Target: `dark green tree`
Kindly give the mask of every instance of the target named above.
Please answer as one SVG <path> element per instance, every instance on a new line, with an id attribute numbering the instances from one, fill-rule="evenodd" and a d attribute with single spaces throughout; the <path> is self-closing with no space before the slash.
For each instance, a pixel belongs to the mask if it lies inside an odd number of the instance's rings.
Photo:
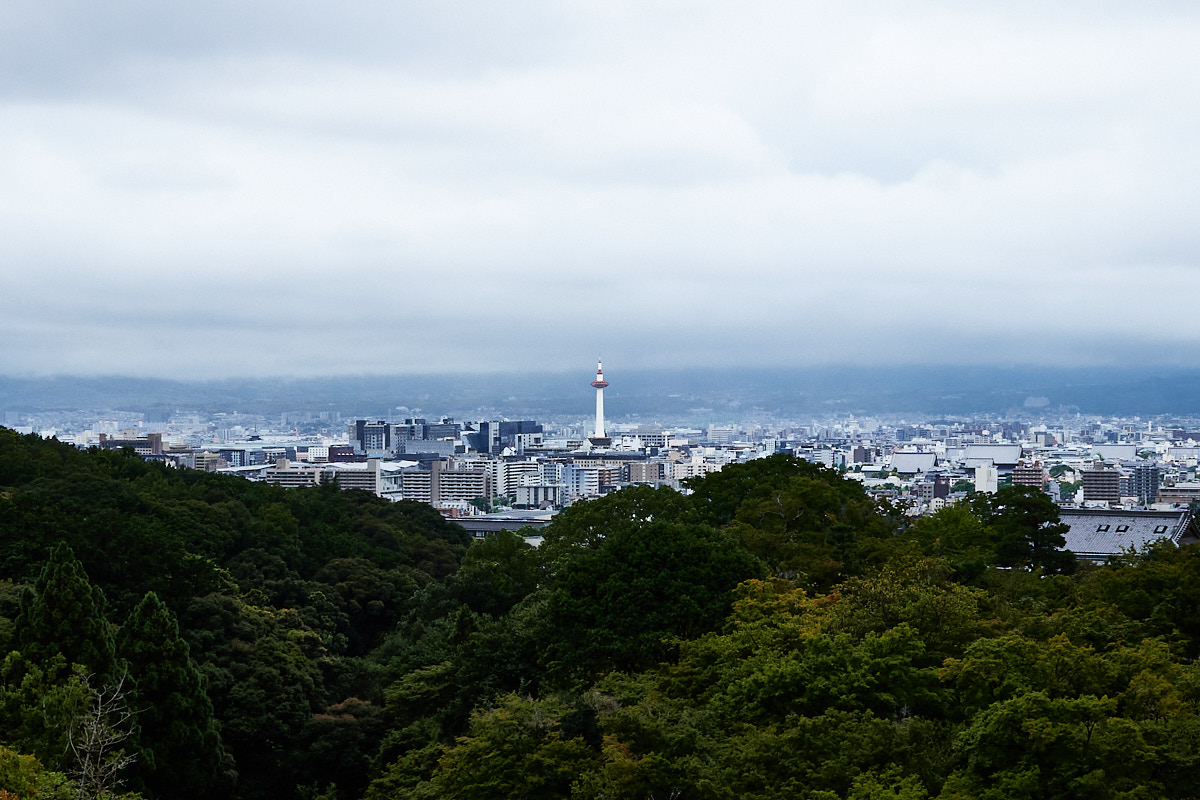
<path id="1" fill-rule="evenodd" d="M 693 492 L 690 498 L 695 509 L 706 522 L 718 526 L 730 524 L 741 505 L 748 500 L 767 499 L 772 492 L 798 476 L 812 478 L 845 481 L 837 472 L 787 454 L 777 454 L 767 458 L 729 465 L 719 471 L 697 478 L 686 479 L 685 483 Z"/>
<path id="2" fill-rule="evenodd" d="M 996 561 L 993 537 L 995 532 L 975 515 L 964 502 L 946 507 L 932 515 L 919 518 L 906 533 L 926 554 L 946 559 L 952 566 L 961 579 L 968 580 L 976 579 L 988 566 Z"/>
<path id="3" fill-rule="evenodd" d="M 105 686 L 120 677 L 112 632 L 105 615 L 105 599 L 102 590 L 90 582 L 83 568 L 67 544 L 60 542 L 55 548 L 36 581 L 32 591 L 23 591 L 21 598 L 21 609 L 16 622 L 19 649 L 28 660 L 47 667 L 57 655 L 61 655 L 66 666 L 77 664 L 87 672 L 93 685 Z"/>
<path id="4" fill-rule="evenodd" d="M 731 590 L 743 580 L 762 574 L 758 560 L 732 544 L 725 535 L 707 526 L 656 521 L 614 533 L 590 547 L 580 548 L 561 570 L 549 595 L 546 613 L 548 644 L 545 652 L 551 670 L 562 678 L 585 682 L 609 669 L 642 670 L 668 657 L 672 639 L 696 637 L 714 628 L 728 612 L 732 601 Z"/>
<path id="5" fill-rule="evenodd" d="M 1049 573 L 1073 573 L 1075 568 L 1075 559 L 1073 554 L 1063 549 L 1068 526 L 1060 522 L 1058 507 L 1050 497 L 1037 488 L 1022 486 L 1006 486 L 991 494 L 978 493 L 972 497 L 972 510 L 984 523 L 992 528 L 994 547 L 997 563 L 1002 566 L 1030 569 L 1040 568 Z"/>
<path id="6" fill-rule="evenodd" d="M 591 546 L 654 521 L 667 521 L 683 523 L 694 523 L 699 521 L 690 499 L 667 487 L 633 486 L 594 500 L 573 504 L 556 516 L 552 525 L 544 529 L 544 543 L 539 549 L 552 569 L 565 560 L 569 560 L 578 548 Z"/>
<path id="7" fill-rule="evenodd" d="M 766 492 L 756 489 L 740 504 L 727 531 L 732 538 L 782 576 L 795 580 L 808 588 L 826 589 L 845 575 L 856 573 L 880 541 L 891 535 L 895 525 L 879 513 L 858 482 L 845 480 L 832 471 L 799 462 L 802 471 L 814 473 L 774 479 Z"/>
<path id="8" fill-rule="evenodd" d="M 447 594 L 457 603 L 466 604 L 471 610 L 497 618 L 507 613 L 519 602 L 538 588 L 546 577 L 539 551 L 527 544 L 522 536 L 509 531 L 500 531 L 472 545 L 465 556 L 458 572 L 446 582 Z"/>
<path id="9" fill-rule="evenodd" d="M 118 637 L 118 652 L 125 661 L 134 680 L 134 690 L 130 705 L 135 710 L 139 732 L 137 739 L 139 752 L 134 767 L 137 782 L 155 798 L 197 798 L 210 796 L 216 788 L 223 752 L 213 713 L 213 706 L 206 693 L 201 673 L 191 658 L 188 645 L 181 639 L 176 618 L 152 591 L 132 611 Z"/>

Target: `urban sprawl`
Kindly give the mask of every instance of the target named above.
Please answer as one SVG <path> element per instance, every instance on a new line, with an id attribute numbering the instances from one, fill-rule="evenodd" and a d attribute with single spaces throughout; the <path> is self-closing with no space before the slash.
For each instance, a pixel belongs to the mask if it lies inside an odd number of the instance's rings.
<path id="1" fill-rule="evenodd" d="M 507 419 L 476 421 L 413 417 L 391 420 L 344 418 L 336 412 L 285 414 L 272 419 L 231 414 L 178 414 L 158 423 L 139 418 L 88 419 L 86 415 L 5 415 L 5 423 L 25 433 L 53 436 L 81 447 L 131 448 L 142 458 L 292 487 L 334 483 L 342 489 L 361 489 L 389 499 L 425 502 L 480 536 L 496 530 L 540 529 L 564 506 L 633 485 L 666 486 L 686 491 L 685 481 L 735 463 L 785 453 L 838 470 L 878 499 L 902 504 L 912 516 L 930 514 L 979 492 L 993 493 L 1005 485 L 1028 486 L 1047 493 L 1059 504 L 1062 521 L 1070 527 L 1066 546 L 1082 558 L 1101 559 L 1166 539 L 1179 544 L 1200 539 L 1192 509 L 1200 502 L 1200 424 L 1187 420 L 1101 418 L 1077 414 L 1020 419 L 909 421 L 847 418 L 807 423 L 711 424 L 705 428 L 604 421 L 604 389 L 609 385 L 598 366 L 595 382 L 596 417 L 562 423 Z"/>

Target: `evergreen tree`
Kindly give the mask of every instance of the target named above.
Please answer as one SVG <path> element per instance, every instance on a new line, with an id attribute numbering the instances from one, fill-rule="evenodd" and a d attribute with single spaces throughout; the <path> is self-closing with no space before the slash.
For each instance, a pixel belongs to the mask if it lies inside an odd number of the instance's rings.
<path id="1" fill-rule="evenodd" d="M 214 719 L 212 703 L 206 693 L 202 676 L 191 657 L 188 645 L 180 637 L 177 621 L 169 609 L 153 592 L 149 592 L 132 611 L 119 636 L 118 651 L 127 664 L 135 685 L 131 706 L 137 711 L 139 752 L 133 769 L 149 795 L 158 798 L 204 797 L 211 794 L 222 759 L 222 746 Z"/>
<path id="2" fill-rule="evenodd" d="M 27 590 L 22 593 L 17 624 L 19 650 L 29 660 L 44 667 L 51 665 L 55 656 L 61 654 L 65 668 L 78 664 L 91 676 L 90 681 L 95 686 L 109 685 L 119 677 L 114 641 L 109 624 L 105 617 L 105 599 L 102 590 L 90 582 L 82 566 L 66 543 L 61 541 L 54 549 L 36 581 L 32 592 Z"/>
<path id="3" fill-rule="evenodd" d="M 980 493 L 972 498 L 972 511 L 994 530 L 994 546 L 998 565 L 1028 569 L 1042 568 L 1046 573 L 1074 573 L 1076 566 L 1074 554 L 1063 549 L 1066 542 L 1064 535 L 1070 528 L 1060 521 L 1058 507 L 1049 496 L 1036 488 L 1023 486 L 1006 486 L 992 494 Z"/>

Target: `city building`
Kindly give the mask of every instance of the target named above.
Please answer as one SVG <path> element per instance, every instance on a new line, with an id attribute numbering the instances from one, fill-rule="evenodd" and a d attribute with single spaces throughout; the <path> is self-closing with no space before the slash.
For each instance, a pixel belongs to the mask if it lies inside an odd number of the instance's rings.
<path id="1" fill-rule="evenodd" d="M 144 436 L 137 436 L 135 431 L 123 431 L 117 437 L 111 437 L 103 432 L 99 434 L 99 445 L 101 449 L 121 449 L 127 447 L 132 448 L 137 455 L 144 457 L 152 455 L 159 455 L 163 453 L 163 433 L 149 433 Z"/>
<path id="2" fill-rule="evenodd" d="M 383 421 L 371 422 L 360 419 L 348 425 L 348 437 L 355 454 L 360 455 L 390 456 L 397 452 L 395 432 L 392 425 Z"/>
<path id="3" fill-rule="evenodd" d="M 995 493 L 998 489 L 999 477 L 999 473 L 996 467 L 992 464 L 990 460 L 987 460 L 975 466 L 974 471 L 974 479 L 975 491 L 983 493 Z"/>
<path id="4" fill-rule="evenodd" d="M 935 499 L 945 499 L 950 495 L 951 481 L 950 476 L 944 473 L 926 473 L 915 486 L 917 499 L 928 504 Z"/>
<path id="5" fill-rule="evenodd" d="M 1024 486 L 1044 490 L 1048 476 L 1045 468 L 1040 461 L 1035 461 L 1031 464 L 1027 464 L 1022 459 L 1011 471 L 1011 483 L 1015 486 Z"/>
<path id="6" fill-rule="evenodd" d="M 1184 482 L 1175 484 L 1159 486 L 1157 501 L 1161 503 L 1170 503 L 1183 504 L 1200 503 L 1200 482 Z"/>
<path id="7" fill-rule="evenodd" d="M 1157 461 L 1137 461 L 1122 465 L 1128 479 L 1128 491 L 1122 491 L 1123 496 L 1136 497 L 1139 504 L 1146 505 L 1156 502 L 1159 493 L 1160 481 L 1160 469 Z"/>
<path id="8" fill-rule="evenodd" d="M 1079 558 L 1096 561 L 1103 561 L 1110 557 L 1141 550 L 1152 543 L 1166 540 L 1176 545 L 1195 544 L 1200 541 L 1195 519 L 1189 508 L 1181 508 L 1167 511 L 1147 510 L 1116 510 L 1071 508 L 1060 510 L 1060 521 L 1068 526 L 1065 549 L 1074 553 Z"/>
<path id="9" fill-rule="evenodd" d="M 933 452 L 920 452 L 898 451 L 891 454 L 890 467 L 903 476 L 912 476 L 930 471 L 938 465 L 937 454 Z"/>
<path id="10" fill-rule="evenodd" d="M 1120 474 L 1117 470 L 1101 463 L 1091 468 L 1082 470 L 1082 489 L 1084 502 L 1103 502 L 1111 504 L 1119 504 L 1121 499 L 1120 482 Z"/>

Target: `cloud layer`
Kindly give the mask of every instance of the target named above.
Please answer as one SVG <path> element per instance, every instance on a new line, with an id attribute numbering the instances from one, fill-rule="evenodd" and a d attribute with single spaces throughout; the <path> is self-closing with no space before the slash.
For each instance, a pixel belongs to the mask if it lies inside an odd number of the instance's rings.
<path id="1" fill-rule="evenodd" d="M 600 351 L 613 366 L 860 363 L 1200 364 L 1194 297 L 1200 295 L 1200 159 L 1194 141 L 1200 109 L 1200 12 L 1183 3 L 931 4 L 782 2 L 720 3 L 197 3 L 185 9 L 141 0 L 101 4 L 20 0 L 0 28 L 0 373 L 110 373 L 189 377 L 543 369 L 584 365 Z"/>

